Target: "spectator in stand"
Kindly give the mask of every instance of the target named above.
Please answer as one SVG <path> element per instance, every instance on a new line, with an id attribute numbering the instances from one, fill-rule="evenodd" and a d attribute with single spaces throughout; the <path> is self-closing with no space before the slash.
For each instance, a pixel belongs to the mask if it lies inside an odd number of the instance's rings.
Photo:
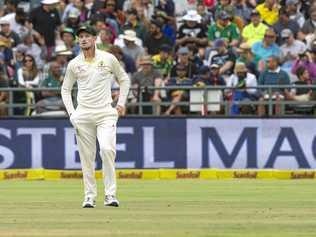
<path id="1" fill-rule="evenodd" d="M 260 85 L 271 85 L 275 86 L 282 85 L 289 85 L 290 83 L 290 79 L 288 74 L 280 68 L 280 62 L 278 57 L 276 56 L 270 56 L 267 61 L 267 69 L 263 72 L 260 75 L 258 83 Z M 276 104 L 275 105 L 275 113 L 280 115 L 281 111 L 281 107 L 280 102 L 284 97 L 283 93 L 285 89 L 279 89 L 275 88 L 272 90 L 272 94 L 273 95 L 269 95 L 268 91 L 263 91 L 261 96 L 260 101 L 268 100 L 270 96 L 271 96 L 271 99 L 275 100 Z M 264 104 L 260 104 L 258 107 L 258 115 L 261 116 L 265 115 L 266 112 Z"/>
<path id="2" fill-rule="evenodd" d="M 290 29 L 294 36 L 296 38 L 300 29 L 300 27 L 296 21 L 290 19 L 288 14 L 286 10 L 285 9 L 281 9 L 279 14 L 280 16 L 278 22 L 276 22 L 273 26 L 275 32 L 279 32 L 278 33 L 277 41 L 279 45 L 280 45 L 284 43 L 283 39 L 282 41 L 281 32 L 285 29 Z"/>
<path id="3" fill-rule="evenodd" d="M 237 54 L 238 52 L 237 62 L 240 62 L 245 64 L 247 68 L 249 73 L 254 74 L 256 77 L 257 78 L 259 77 L 258 64 L 260 60 L 260 59 L 252 53 L 250 45 L 246 43 L 241 43 L 238 49 L 236 49 Z"/>
<path id="4" fill-rule="evenodd" d="M 177 54 L 178 58 L 177 59 L 177 64 L 181 64 L 185 66 L 186 68 L 186 77 L 191 78 L 198 74 L 198 69 L 195 64 L 191 61 L 190 60 L 190 54 L 189 56 L 190 51 L 189 51 L 188 47 L 180 47 Z M 176 65 L 174 65 L 171 70 L 171 77 L 176 77 Z"/>
<path id="5" fill-rule="evenodd" d="M 305 23 L 305 18 L 303 14 L 301 13 L 299 9 L 300 1 L 298 0 L 286 0 L 286 4 L 285 5 L 288 15 L 291 20 L 293 20 L 299 24 L 300 28 L 303 27 L 304 21 Z"/>
<path id="6" fill-rule="evenodd" d="M 87 15 L 88 11 L 85 6 L 84 3 L 84 1 L 80 0 L 73 0 L 71 4 L 70 2 L 66 7 L 64 12 L 63 13 L 62 18 L 62 22 L 65 22 L 68 17 L 70 17 L 71 14 L 75 14 L 79 19 L 79 22 L 84 22 L 88 19 Z"/>
<path id="7" fill-rule="evenodd" d="M 75 33 L 79 27 L 80 23 L 80 19 L 79 18 L 80 12 L 77 10 L 72 10 L 72 12 L 71 10 L 67 16 L 65 23 L 66 28 L 71 28 Z"/>
<path id="8" fill-rule="evenodd" d="M 295 61 L 292 68 L 292 73 L 295 74 L 296 74 L 296 70 L 301 66 L 308 70 L 309 73 L 312 80 L 315 81 L 316 81 L 316 44 L 314 44 L 312 49 L 308 51 L 302 52 L 299 56 Z"/>
<path id="9" fill-rule="evenodd" d="M 160 50 L 159 54 L 154 55 L 152 58 L 154 66 L 155 69 L 159 71 L 162 76 L 164 80 L 167 80 L 169 78 L 170 78 L 171 71 L 173 64 L 173 60 L 174 62 L 172 55 L 172 47 L 168 45 L 162 45 L 160 49 Z"/>
<path id="10" fill-rule="evenodd" d="M 171 17 L 173 17 L 175 14 L 175 5 L 173 0 L 158 0 L 158 3 L 156 9 L 160 11 L 166 12 L 167 15 Z"/>
<path id="11" fill-rule="evenodd" d="M 236 16 L 238 16 L 243 20 L 244 24 L 249 22 L 251 17 L 251 8 L 247 2 L 246 0 L 235 0 L 231 2 L 234 8 L 234 12 Z"/>
<path id="12" fill-rule="evenodd" d="M 147 102 L 152 101 L 154 106 L 143 106 L 143 113 L 148 114 L 153 114 L 160 115 L 160 105 L 161 99 L 160 94 L 160 90 L 147 89 L 151 86 L 161 87 L 162 83 L 162 77 L 158 70 L 154 70 L 153 63 L 150 56 L 146 55 L 141 58 L 139 65 L 141 67 L 139 71 L 135 73 L 132 77 L 132 86 L 138 88 L 139 88 L 139 93 L 142 93 L 142 97 L 143 101 Z M 137 98 L 139 98 L 139 94 L 137 94 Z"/>
<path id="13" fill-rule="evenodd" d="M 259 12 L 257 10 L 253 10 L 251 13 L 251 22 L 247 25 L 245 27 L 242 32 L 242 36 L 244 41 L 245 41 L 251 46 L 255 43 L 262 40 L 266 31 L 268 28 L 265 24 L 261 22 L 261 20 Z"/>
<path id="14" fill-rule="evenodd" d="M 62 75 L 65 75 L 66 70 L 68 63 L 72 57 L 73 55 L 73 53 L 63 44 L 61 44 L 56 46 L 53 55 L 53 59 L 51 63 L 45 64 L 44 68 L 43 68 L 40 80 L 41 82 L 45 79 L 48 78 L 51 66 L 50 64 L 53 62 L 56 62 L 60 67 L 60 68 Z"/>
<path id="15" fill-rule="evenodd" d="M 310 9 L 310 16 L 304 23 L 303 27 L 302 27 L 300 32 L 299 39 L 304 40 L 305 38 L 306 37 L 311 34 L 315 34 L 314 33 L 316 29 L 315 23 L 316 21 L 316 6 Z"/>
<path id="16" fill-rule="evenodd" d="M 257 80 L 256 76 L 248 72 L 246 65 L 240 62 L 235 65 L 234 73 L 229 78 L 227 84 L 228 87 L 233 87 L 234 89 L 228 92 L 228 97 L 230 97 L 232 102 L 231 111 L 231 115 L 236 115 L 241 113 L 243 114 L 247 114 L 251 113 L 255 111 L 253 106 L 249 104 L 238 105 L 236 102 L 256 101 L 258 98 L 257 89 L 252 87 L 257 87 Z"/>
<path id="17" fill-rule="evenodd" d="M 289 91 L 285 90 L 285 96 L 287 100 L 299 102 L 299 104 L 297 104 L 289 105 L 290 109 L 292 109 L 294 113 L 301 113 L 305 114 L 309 113 L 310 114 L 314 112 L 314 105 L 312 104 L 307 104 L 302 102 L 308 102 L 312 101 L 315 97 L 315 90 L 308 88 L 311 84 L 316 85 L 312 81 L 309 75 L 308 70 L 303 67 L 299 67 L 296 72 L 296 75 L 298 79 L 298 81 L 294 82 L 293 85 L 294 87 Z M 307 86 L 303 88 L 296 88 L 296 86 Z"/>
<path id="18" fill-rule="evenodd" d="M 201 18 L 201 24 L 205 27 L 206 27 L 214 22 L 214 18 L 212 13 L 209 11 L 208 10 L 206 6 L 202 3 L 201 2 L 197 4 L 197 12 L 199 16 L 200 14 Z"/>
<path id="19" fill-rule="evenodd" d="M 165 115 L 175 114 L 176 115 L 181 115 L 185 114 L 189 112 L 188 106 L 182 105 L 184 106 L 178 106 L 177 103 L 182 102 L 188 102 L 189 100 L 189 92 L 188 90 L 178 89 L 167 90 L 168 98 L 169 96 L 169 101 L 171 101 L 171 105 L 169 106 L 165 112 Z M 168 89 L 168 86 L 192 86 L 192 79 L 188 78 L 186 75 L 186 67 L 182 64 L 177 64 L 176 67 L 176 77 L 171 78 L 166 85 Z"/>
<path id="20" fill-rule="evenodd" d="M 278 20 L 279 16 L 279 8 L 278 1 L 276 0 L 264 0 L 264 2 L 258 5 L 257 5 L 256 9 L 259 13 L 264 23 L 268 24 L 270 26 L 274 25 Z"/>
<path id="21" fill-rule="evenodd" d="M 10 46 L 12 47 L 16 47 L 20 42 L 21 41 L 19 35 L 13 31 L 11 30 L 9 21 L 5 20 L 0 20 L 0 24 L 1 28 L 0 35 L 4 37 L 10 41 Z"/>
<path id="22" fill-rule="evenodd" d="M 22 68 L 18 69 L 17 74 L 18 80 L 18 84 L 20 87 L 31 88 L 38 87 L 40 80 L 40 73 L 36 65 L 36 64 L 35 60 L 33 56 L 29 54 L 26 54 Z M 30 115 L 32 110 L 31 108 L 32 106 L 35 102 L 35 96 L 34 92 L 28 90 L 25 94 L 25 98 L 27 106 L 25 110 L 24 111 L 24 115 Z"/>
<path id="23" fill-rule="evenodd" d="M 17 9 L 13 12 L 6 15 L 1 18 L 2 21 L 8 21 L 10 25 L 11 30 L 12 30 L 19 35 L 20 39 L 21 38 L 26 34 L 28 30 L 26 26 L 25 27 L 26 21 L 26 14 L 22 8 L 15 8 Z"/>
<path id="24" fill-rule="evenodd" d="M 37 87 L 39 84 L 40 78 L 39 71 L 37 67 L 36 62 L 33 56 L 29 54 L 26 54 L 24 61 L 23 67 L 19 69 L 17 73 L 18 75 L 18 80 L 19 86 L 25 87 L 28 88 Z"/>
<path id="25" fill-rule="evenodd" d="M 123 53 L 130 56 L 134 61 L 136 64 L 137 66 L 137 63 L 142 56 L 144 56 L 145 52 L 144 48 L 136 44 L 137 39 L 136 32 L 132 30 L 125 30 L 124 33 L 123 37 L 125 46 L 122 49 Z"/>
<path id="26" fill-rule="evenodd" d="M 197 87 L 210 86 L 225 86 L 226 84 L 225 80 L 224 79 L 219 73 L 220 66 L 216 64 L 212 64 L 210 67 L 206 66 L 202 66 L 199 70 L 200 74 L 194 77 L 193 80 L 193 84 L 197 86 Z"/>
<path id="27" fill-rule="evenodd" d="M 0 52 L 3 53 L 4 57 L 4 63 L 8 65 L 9 66 L 11 66 L 13 61 L 13 52 L 9 44 L 11 43 L 4 37 L 1 37 L 0 35 Z"/>
<path id="28" fill-rule="evenodd" d="M 301 53 L 306 51 L 306 45 L 301 41 L 295 39 L 293 34 L 291 30 L 289 29 L 284 29 L 281 33 L 282 38 L 285 43 L 281 46 L 282 55 L 281 59 L 282 65 L 282 69 L 286 71 L 290 76 L 291 77 L 291 81 L 293 81 L 291 72 L 294 62 L 299 56 Z"/>
<path id="29" fill-rule="evenodd" d="M 27 47 L 27 54 L 33 55 L 34 58 L 39 69 L 42 69 L 44 65 L 45 60 L 47 53 L 44 40 L 42 36 L 39 33 L 35 32 L 33 33 L 35 34 L 30 33 L 25 36 L 23 40 L 23 45 Z M 36 40 L 40 43 L 38 45 L 36 42 Z"/>
<path id="30" fill-rule="evenodd" d="M 222 76 L 226 79 L 230 75 L 233 73 L 234 66 L 236 59 L 236 57 L 232 50 L 227 47 L 227 42 L 223 39 L 217 39 L 214 43 L 214 50 L 210 52 L 209 58 L 208 61 L 208 65 L 216 64 L 220 66 L 219 72 L 221 76 Z"/>
<path id="31" fill-rule="evenodd" d="M 226 13 L 228 12 L 222 11 L 219 15 L 215 24 L 211 25 L 208 30 L 208 40 L 213 41 L 217 39 L 225 39 L 230 44 L 226 46 L 236 47 L 238 45 L 240 37 L 239 32 L 239 31 L 236 25 L 230 21 L 230 16 Z"/>
<path id="32" fill-rule="evenodd" d="M 151 55 L 154 55 L 158 53 L 162 45 L 166 44 L 168 45 L 172 45 L 172 43 L 169 38 L 168 38 L 162 33 L 162 29 L 163 25 L 158 21 L 153 19 L 151 22 L 149 32 L 145 38 L 144 42 L 144 46 L 147 50 L 147 53 Z"/>
<path id="33" fill-rule="evenodd" d="M 113 45 L 112 42 L 113 36 L 112 31 L 108 28 L 104 28 L 106 29 L 101 29 L 99 32 L 99 42 L 97 42 L 97 48 L 101 50 L 108 51 L 111 47 Z"/>
<path id="34" fill-rule="evenodd" d="M 177 30 L 174 23 L 173 18 L 166 16 L 168 15 L 164 12 L 159 11 L 151 18 L 156 20 L 159 22 L 161 22 L 162 28 L 162 32 L 171 42 L 173 46 L 176 43 L 177 31 Z"/>
<path id="35" fill-rule="evenodd" d="M 75 38 L 76 38 L 74 30 L 71 28 L 63 28 L 63 29 L 60 34 L 61 38 L 61 39 L 66 47 L 72 52 L 73 56 L 75 56 L 79 55 L 80 51 L 80 48 L 78 44 L 76 43 Z"/>
<path id="36" fill-rule="evenodd" d="M 126 21 L 124 25 L 121 30 L 131 29 L 135 31 L 138 38 L 140 38 L 143 42 L 147 33 L 147 30 L 143 23 L 139 21 L 138 14 L 137 16 L 137 11 L 134 9 L 128 9 L 130 10 L 126 11 Z"/>
<path id="37" fill-rule="evenodd" d="M 113 45 L 115 46 L 110 47 L 108 51 L 110 53 L 111 53 L 116 56 L 117 60 L 118 59 L 122 66 L 128 74 L 131 74 L 137 71 L 135 63 L 133 59 L 128 55 L 124 54 L 121 48 L 117 46 Z"/>
<path id="38" fill-rule="evenodd" d="M 254 43 L 252 47 L 252 51 L 254 55 L 260 58 L 261 62 L 259 62 L 259 68 L 258 66 L 259 71 L 263 71 L 265 67 L 265 63 L 267 59 L 271 56 L 279 56 L 281 55 L 281 51 L 279 46 L 275 43 L 276 39 L 276 35 L 275 31 L 271 28 L 270 28 L 266 30 L 263 40 L 258 42 Z"/>
<path id="39" fill-rule="evenodd" d="M 52 62 L 50 65 L 50 69 L 49 72 L 48 77 L 43 80 L 40 85 L 40 87 L 44 89 L 41 91 L 41 95 L 42 99 L 37 102 L 36 105 L 36 113 L 39 114 L 44 112 L 55 111 L 60 111 L 64 109 L 64 107 L 61 96 L 59 91 L 46 91 L 45 88 L 60 88 L 62 83 L 63 77 L 61 73 L 61 69 L 60 65 L 56 62 Z"/>
<path id="40" fill-rule="evenodd" d="M 3 117 L 8 115 L 8 111 L 6 106 L 8 102 L 8 92 L 4 91 L 0 91 L 0 117 Z M 6 76 L 3 72 L 0 72 L 0 88 L 7 88 L 9 87 L 9 83 Z"/>
<path id="41" fill-rule="evenodd" d="M 50 59 L 55 45 L 55 33 L 61 23 L 58 12 L 57 12 L 56 8 L 56 4 L 58 4 L 59 0 L 42 0 L 41 2 L 41 6 L 31 11 L 30 19 L 32 23 L 35 30 L 41 34 L 44 38 L 46 47 L 47 47 L 47 55 L 48 59 Z"/>
<path id="42" fill-rule="evenodd" d="M 189 10 L 185 16 L 182 19 L 184 22 L 180 27 L 178 30 L 178 35 L 176 43 L 177 45 L 186 46 L 190 45 L 199 46 L 207 46 L 207 39 L 206 30 L 204 26 L 200 23 L 202 18 L 197 12 L 196 10 Z"/>

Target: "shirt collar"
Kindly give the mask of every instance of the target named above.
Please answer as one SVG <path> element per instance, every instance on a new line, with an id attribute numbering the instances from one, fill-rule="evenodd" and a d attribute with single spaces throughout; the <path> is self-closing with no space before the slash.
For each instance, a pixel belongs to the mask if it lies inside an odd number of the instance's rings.
<path id="1" fill-rule="evenodd" d="M 278 67 L 274 70 L 267 70 L 270 72 L 275 73 L 279 73 L 281 69 L 282 68 Z"/>

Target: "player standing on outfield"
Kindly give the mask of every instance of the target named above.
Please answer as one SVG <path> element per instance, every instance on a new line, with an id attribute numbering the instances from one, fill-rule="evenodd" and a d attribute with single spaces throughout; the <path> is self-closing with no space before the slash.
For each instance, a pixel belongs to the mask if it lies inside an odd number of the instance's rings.
<path id="1" fill-rule="evenodd" d="M 129 91 L 130 83 L 128 76 L 116 58 L 112 54 L 96 49 L 95 45 L 96 37 L 96 31 L 90 26 L 81 26 L 77 32 L 81 53 L 69 62 L 62 87 L 61 94 L 72 124 L 76 131 L 76 135 L 82 168 L 85 196 L 83 203 L 83 208 L 92 208 L 96 206 L 95 201 L 97 193 L 95 174 L 96 142 L 98 138 L 100 149 L 100 154 L 102 161 L 103 176 L 105 189 L 105 206 L 120 206 L 116 196 L 116 180 L 115 167 L 116 145 L 116 124 L 119 116 L 124 115 L 125 111 L 125 103 Z M 111 85 L 114 78 L 120 83 L 120 93 L 118 102 L 116 108 L 112 108 Z M 78 93 L 77 97 L 78 105 L 76 109 L 74 108 L 71 93 L 73 86 L 76 81 L 78 85 Z"/>

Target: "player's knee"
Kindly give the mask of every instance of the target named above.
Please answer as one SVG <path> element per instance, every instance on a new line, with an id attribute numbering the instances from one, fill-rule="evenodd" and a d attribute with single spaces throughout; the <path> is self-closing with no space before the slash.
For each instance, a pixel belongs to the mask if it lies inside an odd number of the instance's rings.
<path id="1" fill-rule="evenodd" d="M 102 159 L 106 158 L 107 157 L 115 157 L 115 150 L 108 147 L 100 147 L 100 155 Z"/>

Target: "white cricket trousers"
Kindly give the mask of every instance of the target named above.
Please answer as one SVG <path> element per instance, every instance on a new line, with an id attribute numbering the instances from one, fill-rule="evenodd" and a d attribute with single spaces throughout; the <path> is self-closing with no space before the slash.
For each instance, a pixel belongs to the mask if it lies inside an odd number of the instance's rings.
<path id="1" fill-rule="evenodd" d="M 80 158 L 82 169 L 85 196 L 95 198 L 97 195 L 97 189 L 95 175 L 96 143 L 96 139 L 99 141 L 100 155 L 102 162 L 103 179 L 105 190 L 105 195 L 116 195 L 116 177 L 115 168 L 116 146 L 116 126 L 118 118 L 118 111 L 109 104 L 106 107 L 98 109 L 85 108 L 79 105 L 70 117 L 70 120 L 76 131 L 76 136 Z"/>

